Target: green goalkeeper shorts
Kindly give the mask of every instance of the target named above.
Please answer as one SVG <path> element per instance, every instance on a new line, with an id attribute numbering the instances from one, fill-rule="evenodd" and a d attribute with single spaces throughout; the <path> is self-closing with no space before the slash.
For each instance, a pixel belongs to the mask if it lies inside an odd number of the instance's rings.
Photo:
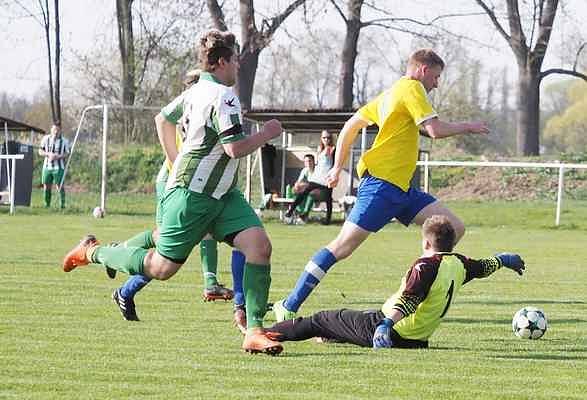
<path id="1" fill-rule="evenodd" d="M 227 235 L 253 227 L 263 227 L 262 223 L 254 211 L 244 198 L 239 190 L 234 189 L 225 194 L 221 199 L 215 199 L 205 194 L 197 193 L 181 187 L 177 187 L 166 191 L 161 203 L 161 223 L 158 241 L 156 247 L 159 254 L 175 262 L 182 263 L 187 259 L 195 245 L 199 243 L 207 233 L 211 233 L 215 241 L 223 241 Z"/>

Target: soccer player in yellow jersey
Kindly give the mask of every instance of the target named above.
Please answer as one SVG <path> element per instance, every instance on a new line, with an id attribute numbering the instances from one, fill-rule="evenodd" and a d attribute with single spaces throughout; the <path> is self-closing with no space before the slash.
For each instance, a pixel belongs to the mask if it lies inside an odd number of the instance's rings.
<path id="1" fill-rule="evenodd" d="M 397 292 L 387 300 L 380 311 L 373 310 L 359 311 L 344 309 L 319 312 L 309 317 L 283 321 L 267 329 L 266 335 L 277 341 L 295 341 L 318 337 L 338 342 L 350 343 L 365 347 L 384 348 L 427 348 L 429 338 L 438 327 L 458 293 L 461 286 L 476 278 L 485 278 L 502 267 L 510 268 L 522 276 L 526 265 L 519 255 L 510 253 L 502 253 L 490 258 L 475 260 L 456 253 L 452 253 L 456 233 L 447 216 L 436 215 L 427 219 L 422 228 L 422 241 L 423 255 L 415 261 L 403 278 Z"/>
<path id="2" fill-rule="evenodd" d="M 361 180 L 358 190 L 356 203 L 337 237 L 325 247 L 319 250 L 307 264 L 295 287 L 287 298 L 274 303 L 274 311 L 278 321 L 294 318 L 300 306 L 335 263 L 349 256 L 371 233 L 376 232 L 394 218 L 406 226 L 413 222 L 421 226 L 430 215 L 446 215 L 456 232 L 455 245 L 464 233 L 464 225 L 452 212 L 432 196 L 408 185 L 416 167 L 420 129 L 433 138 L 443 138 L 464 133 L 485 134 L 489 132 L 487 125 L 483 122 L 450 123 L 441 121 L 427 98 L 427 93 L 436 88 L 445 63 L 433 50 L 423 49 L 415 52 L 409 58 L 406 74 L 389 88 L 356 112 L 345 124 L 338 138 L 334 167 L 328 172 L 327 181 L 329 187 L 335 187 L 350 150 L 351 145 L 360 130 L 368 125 L 377 124 L 379 131 L 371 148 L 360 158 L 357 168 Z"/>

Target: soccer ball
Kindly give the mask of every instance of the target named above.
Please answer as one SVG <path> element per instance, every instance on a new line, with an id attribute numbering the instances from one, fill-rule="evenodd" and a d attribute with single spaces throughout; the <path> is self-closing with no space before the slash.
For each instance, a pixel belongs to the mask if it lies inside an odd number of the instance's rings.
<path id="1" fill-rule="evenodd" d="M 543 311 L 537 308 L 528 306 L 521 309 L 513 316 L 512 327 L 514 334 L 520 338 L 529 339 L 538 339 L 543 336 L 547 329 L 547 318 Z"/>
<path id="2" fill-rule="evenodd" d="M 100 207 L 98 206 L 94 208 L 92 214 L 94 218 L 103 218 L 104 216 L 104 210 Z"/>

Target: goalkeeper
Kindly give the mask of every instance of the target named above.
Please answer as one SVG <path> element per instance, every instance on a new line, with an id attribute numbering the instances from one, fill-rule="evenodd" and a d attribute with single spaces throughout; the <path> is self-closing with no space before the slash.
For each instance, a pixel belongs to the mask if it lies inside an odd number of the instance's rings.
<path id="1" fill-rule="evenodd" d="M 402 280 L 399 290 L 385 302 L 381 311 L 358 311 L 343 309 L 319 312 L 309 317 L 302 317 L 278 323 L 267 329 L 266 335 L 276 341 L 297 341 L 318 337 L 331 341 L 354 344 L 365 347 L 382 348 L 427 348 L 429 338 L 438 327 L 462 285 L 476 278 L 485 278 L 502 267 L 511 269 L 522 275 L 525 269 L 525 263 L 518 254 L 503 253 L 491 258 L 476 260 L 452 252 L 455 241 L 455 231 L 446 216 L 434 215 L 426 220 L 422 229 L 422 245 L 424 253 L 408 271 Z"/>

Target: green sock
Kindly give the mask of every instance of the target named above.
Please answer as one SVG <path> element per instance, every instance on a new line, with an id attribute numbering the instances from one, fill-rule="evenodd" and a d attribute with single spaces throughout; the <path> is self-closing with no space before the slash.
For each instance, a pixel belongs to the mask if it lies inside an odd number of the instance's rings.
<path id="1" fill-rule="evenodd" d="M 270 265 L 263 265 L 250 263 L 246 262 L 245 266 L 243 280 L 243 287 L 245 296 L 247 323 L 247 328 L 252 328 L 263 327 L 263 320 L 266 313 L 269 289 L 271 281 L 270 270 Z"/>
<path id="2" fill-rule="evenodd" d="M 132 237 L 124 242 L 122 247 L 139 247 L 145 249 L 155 248 L 155 245 L 152 235 L 153 231 L 151 230 L 147 230 L 136 235 Z"/>
<path id="3" fill-rule="evenodd" d="M 65 208 L 65 191 L 63 187 L 60 191 L 60 205 L 62 209 Z"/>
<path id="4" fill-rule="evenodd" d="M 46 207 L 50 207 L 52 194 L 51 191 L 51 189 L 45 189 L 44 192 L 44 197 L 45 205 Z"/>
<path id="5" fill-rule="evenodd" d="M 109 246 L 98 246 L 92 255 L 91 260 L 94 263 L 102 264 L 104 266 L 132 275 L 143 274 L 143 262 L 148 250 L 143 248 L 135 247 Z"/>
<path id="6" fill-rule="evenodd" d="M 214 240 L 202 240 L 200 243 L 200 248 L 201 264 L 205 287 L 210 289 L 210 287 L 218 284 L 217 277 L 216 278 L 217 270 L 217 265 L 218 255 L 217 242 Z"/>

